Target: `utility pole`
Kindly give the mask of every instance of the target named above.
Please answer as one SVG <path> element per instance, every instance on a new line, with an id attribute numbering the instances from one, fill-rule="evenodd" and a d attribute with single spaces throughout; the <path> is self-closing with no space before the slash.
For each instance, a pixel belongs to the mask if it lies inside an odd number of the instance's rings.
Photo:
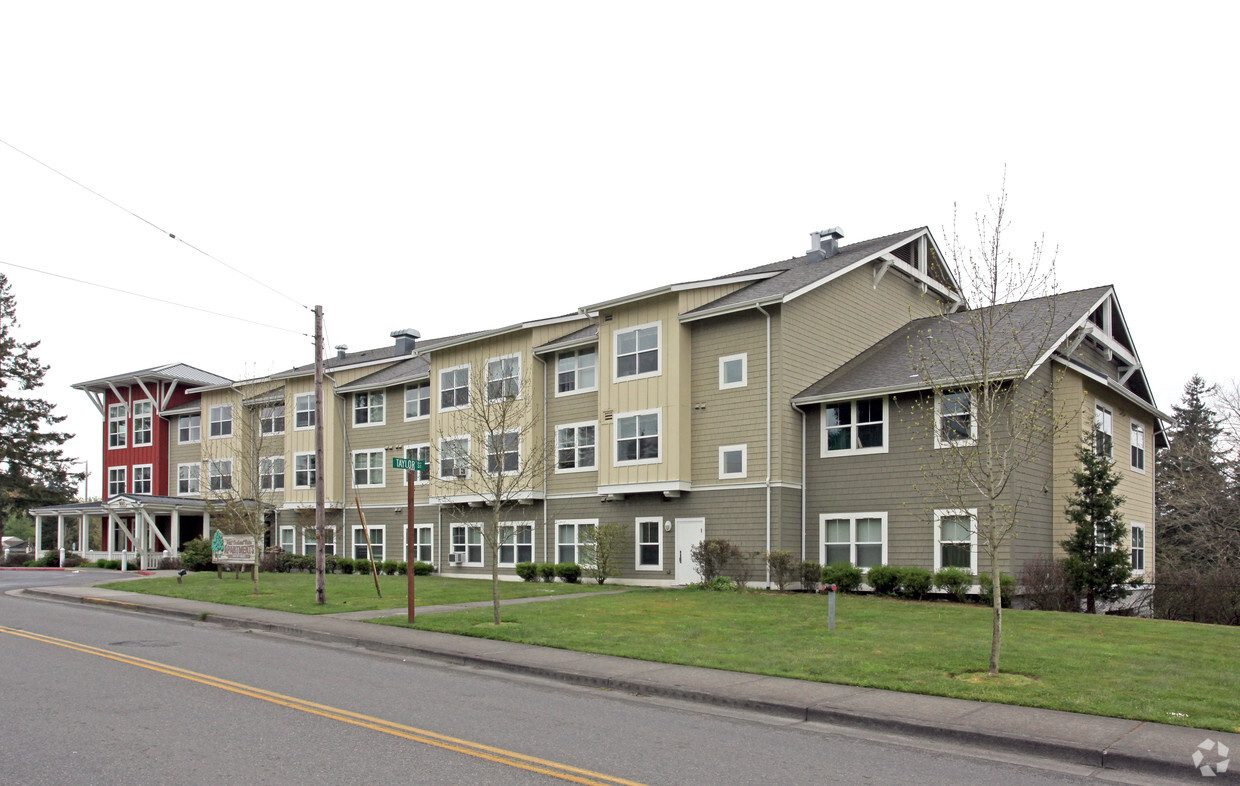
<path id="1" fill-rule="evenodd" d="M 315 374 L 314 378 L 315 400 L 314 408 L 315 426 L 315 509 L 316 547 L 316 603 L 321 606 L 326 604 L 325 570 L 325 490 L 323 482 L 324 454 L 323 389 L 324 364 L 323 357 L 323 307 L 317 304 L 314 309 L 315 319 Z"/>

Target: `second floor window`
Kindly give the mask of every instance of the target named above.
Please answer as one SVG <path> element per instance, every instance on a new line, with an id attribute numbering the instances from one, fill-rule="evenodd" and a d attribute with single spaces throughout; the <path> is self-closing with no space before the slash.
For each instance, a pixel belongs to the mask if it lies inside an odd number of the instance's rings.
<path id="1" fill-rule="evenodd" d="M 596 424 L 591 423 L 557 427 L 556 450 L 556 470 L 561 471 L 596 469 Z"/>
<path id="2" fill-rule="evenodd" d="M 884 397 L 850 401 L 823 405 L 822 456 L 854 452 L 883 452 L 886 448 L 886 406 Z"/>
<path id="3" fill-rule="evenodd" d="M 153 441 L 153 405 L 151 401 L 134 402 L 133 409 L 133 445 L 138 446 L 151 445 Z"/>
<path id="4" fill-rule="evenodd" d="M 451 479 L 457 477 L 467 477 L 469 463 L 470 441 L 469 436 L 444 439 L 440 440 L 439 460 L 440 466 L 440 479 Z"/>
<path id="5" fill-rule="evenodd" d="M 133 493 L 148 495 L 152 493 L 152 465 L 139 465 L 133 467 Z"/>
<path id="6" fill-rule="evenodd" d="M 232 419 L 232 413 L 233 409 L 231 405 L 214 406 L 209 408 L 209 434 L 211 438 L 227 437 L 232 435 L 233 428 Z"/>
<path id="7" fill-rule="evenodd" d="M 515 473 L 519 471 L 520 436 L 519 432 L 504 432 L 486 434 L 487 460 L 487 472 L 493 475 L 501 473 Z"/>
<path id="8" fill-rule="evenodd" d="M 108 412 L 108 448 L 122 448 L 127 446 L 127 425 L 126 408 L 124 404 L 109 405 Z"/>
<path id="9" fill-rule="evenodd" d="M 114 467 L 108 469 L 108 496 L 111 497 L 127 493 L 127 467 Z"/>
<path id="10" fill-rule="evenodd" d="M 178 422 L 178 441 L 183 444 L 200 442 L 201 436 L 201 415 L 181 415 Z"/>
<path id="11" fill-rule="evenodd" d="M 200 476 L 201 468 L 199 464 L 180 464 L 178 467 L 178 480 L 177 495 L 187 495 L 198 494 L 200 491 Z"/>
<path id="12" fill-rule="evenodd" d="M 557 385 L 556 390 L 558 394 L 593 390 L 597 388 L 596 375 L 596 348 L 591 347 L 572 351 L 560 352 L 557 357 Z"/>
<path id="13" fill-rule="evenodd" d="M 427 381 L 408 385 L 405 390 L 405 419 L 409 420 L 429 416 L 430 412 L 430 383 Z"/>
<path id="14" fill-rule="evenodd" d="M 354 397 L 354 425 L 382 425 L 385 421 L 385 395 L 383 391 L 377 391 L 357 392 Z"/>
<path id="15" fill-rule="evenodd" d="M 444 370 L 440 374 L 440 391 L 441 399 L 439 407 L 443 411 L 463 408 L 469 404 L 470 396 L 470 369 L 468 365 L 457 368 Z"/>
<path id="16" fill-rule="evenodd" d="M 222 459 L 220 460 L 210 460 L 209 465 L 209 489 L 215 492 L 232 490 L 233 486 L 233 463 L 231 459 Z"/>
<path id="17" fill-rule="evenodd" d="M 504 399 L 517 398 L 520 392 L 520 357 L 515 355 L 489 360 L 487 366 L 487 398 L 489 402 Z"/>
<path id="18" fill-rule="evenodd" d="M 294 456 L 294 484 L 296 488 L 313 488 L 316 483 L 316 456 L 312 453 L 301 453 Z"/>
<path id="19" fill-rule="evenodd" d="M 384 483 L 384 450 L 357 451 L 353 456 L 353 487 L 382 487 Z"/>
<path id="20" fill-rule="evenodd" d="M 283 456 L 261 458 L 259 462 L 260 491 L 282 491 L 285 486 L 285 460 Z"/>
<path id="21" fill-rule="evenodd" d="M 658 411 L 653 411 L 616 417 L 616 463 L 657 462 L 660 458 L 660 415 Z"/>
<path id="22" fill-rule="evenodd" d="M 315 394 L 301 394 L 294 397 L 294 407 L 295 429 L 299 430 L 312 428 L 316 425 L 315 398 Z"/>

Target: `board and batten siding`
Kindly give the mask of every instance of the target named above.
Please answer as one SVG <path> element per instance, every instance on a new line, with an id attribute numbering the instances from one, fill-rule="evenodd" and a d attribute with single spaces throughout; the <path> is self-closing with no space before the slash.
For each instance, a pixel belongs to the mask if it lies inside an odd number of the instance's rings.
<path id="1" fill-rule="evenodd" d="M 556 431 L 559 426 L 573 424 L 600 421 L 598 389 L 582 392 L 574 392 L 556 395 L 556 354 L 551 354 L 546 359 L 544 388 L 547 392 L 546 406 L 547 474 L 547 495 L 589 494 L 597 492 L 599 474 L 598 467 L 610 457 L 610 448 L 601 439 L 601 429 L 595 426 L 595 470 L 589 471 L 557 472 Z M 596 363 L 601 365 L 605 359 L 596 351 Z M 596 386 L 600 369 L 596 367 Z"/>

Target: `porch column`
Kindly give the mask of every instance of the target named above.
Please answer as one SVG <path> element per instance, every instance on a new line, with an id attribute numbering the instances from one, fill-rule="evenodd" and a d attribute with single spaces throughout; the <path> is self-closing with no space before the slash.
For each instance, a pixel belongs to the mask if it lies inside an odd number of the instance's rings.
<path id="1" fill-rule="evenodd" d="M 207 541 L 208 543 L 211 542 L 210 517 L 210 511 L 204 508 L 203 515 L 203 539 Z"/>
<path id="2" fill-rule="evenodd" d="M 179 509 L 174 508 L 171 514 L 170 534 L 171 550 L 174 553 L 170 556 L 174 556 L 180 552 L 180 532 Z"/>
<path id="3" fill-rule="evenodd" d="M 57 515 L 57 549 L 65 548 L 65 537 L 64 518 L 63 514 L 59 513 Z"/>
<path id="4" fill-rule="evenodd" d="M 35 527 L 33 549 L 34 555 L 36 558 L 40 556 L 40 552 L 42 545 L 42 521 L 43 517 L 40 515 L 35 515 Z"/>
<path id="5" fill-rule="evenodd" d="M 86 553 L 89 549 L 88 526 L 87 517 L 84 511 L 79 517 L 79 526 L 78 543 L 80 553 L 85 557 Z"/>

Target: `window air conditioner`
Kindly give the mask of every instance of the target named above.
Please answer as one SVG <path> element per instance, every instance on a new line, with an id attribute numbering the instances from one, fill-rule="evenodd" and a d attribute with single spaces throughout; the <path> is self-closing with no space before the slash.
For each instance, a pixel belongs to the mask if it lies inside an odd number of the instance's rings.
<path id="1" fill-rule="evenodd" d="M 449 565 L 459 565 L 463 564 L 465 555 L 462 553 L 451 553 L 449 556 Z"/>

